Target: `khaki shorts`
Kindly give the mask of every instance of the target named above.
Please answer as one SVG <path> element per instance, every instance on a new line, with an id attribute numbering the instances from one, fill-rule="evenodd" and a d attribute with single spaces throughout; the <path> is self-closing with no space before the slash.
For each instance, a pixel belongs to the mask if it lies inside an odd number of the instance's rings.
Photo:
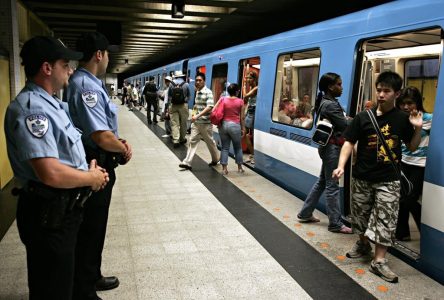
<path id="1" fill-rule="evenodd" d="M 400 181 L 382 182 L 375 183 L 353 178 L 352 183 L 352 199 L 351 203 L 352 227 L 354 232 L 360 234 L 365 234 L 368 238 L 376 243 L 386 246 L 391 246 L 395 238 L 396 227 L 398 218 L 400 191 Z"/>

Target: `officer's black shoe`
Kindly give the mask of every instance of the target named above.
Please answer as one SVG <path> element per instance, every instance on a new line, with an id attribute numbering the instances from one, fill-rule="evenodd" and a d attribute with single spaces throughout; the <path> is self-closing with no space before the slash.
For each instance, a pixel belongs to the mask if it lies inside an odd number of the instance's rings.
<path id="1" fill-rule="evenodd" d="M 152 124 L 152 121 L 148 119 L 148 124 Z"/>
<path id="2" fill-rule="evenodd" d="M 95 287 L 97 291 L 99 291 L 110 290 L 118 287 L 120 283 L 117 277 L 113 276 L 109 276 L 111 277 L 102 277 L 96 282 Z"/>

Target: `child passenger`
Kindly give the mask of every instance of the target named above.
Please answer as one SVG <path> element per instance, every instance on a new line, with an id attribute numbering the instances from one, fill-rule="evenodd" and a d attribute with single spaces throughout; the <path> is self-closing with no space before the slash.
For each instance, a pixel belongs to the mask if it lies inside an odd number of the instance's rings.
<path id="1" fill-rule="evenodd" d="M 400 190 L 400 181 L 382 144 L 378 139 L 367 112 L 363 111 L 356 115 L 349 127 L 344 131 L 345 142 L 341 150 L 338 167 L 333 171 L 332 177 L 338 179 L 344 174 L 345 165 L 353 150 L 354 144 L 358 142 L 356 163 L 353 168 L 351 212 L 352 216 L 352 227 L 354 232 L 359 234 L 359 239 L 351 250 L 345 255 L 350 258 L 357 258 L 371 254 L 371 248 L 369 240 L 375 243 L 375 255 L 368 270 L 391 283 L 398 283 L 398 277 L 389 267 L 385 258 L 387 250 L 394 242 L 399 208 Z M 376 81 L 377 107 L 371 109 L 375 116 L 382 133 L 393 154 L 395 161 L 399 163 L 401 159 L 401 140 L 412 152 L 416 149 L 420 141 L 422 124 L 422 113 L 412 109 L 409 116 L 395 107 L 395 100 L 399 97 L 403 79 L 396 73 L 389 70 L 380 74 Z"/>

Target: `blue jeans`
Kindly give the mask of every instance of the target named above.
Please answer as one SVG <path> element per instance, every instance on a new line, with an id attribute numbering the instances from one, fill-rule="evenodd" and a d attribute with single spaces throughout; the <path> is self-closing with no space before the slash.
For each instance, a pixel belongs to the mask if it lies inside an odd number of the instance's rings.
<path id="1" fill-rule="evenodd" d="M 307 218 L 311 217 L 313 212 L 316 207 L 323 192 L 326 191 L 326 209 L 329 220 L 328 230 L 336 230 L 341 228 L 343 224 L 341 220 L 341 214 L 339 204 L 339 186 L 337 181 L 331 178 L 333 170 L 337 168 L 341 146 L 332 144 L 328 144 L 324 147 L 319 147 L 318 151 L 319 155 L 322 160 L 322 165 L 319 178 L 313 186 L 304 203 L 303 207 L 298 216 L 302 218 Z"/>
<path id="2" fill-rule="evenodd" d="M 235 157 L 235 160 L 238 165 L 243 163 L 243 155 L 241 143 L 241 126 L 239 123 L 235 123 L 230 121 L 223 121 L 222 125 L 219 129 L 219 133 L 222 145 L 220 162 L 223 166 L 228 164 L 228 158 L 231 141 L 233 144 L 234 153 Z"/>

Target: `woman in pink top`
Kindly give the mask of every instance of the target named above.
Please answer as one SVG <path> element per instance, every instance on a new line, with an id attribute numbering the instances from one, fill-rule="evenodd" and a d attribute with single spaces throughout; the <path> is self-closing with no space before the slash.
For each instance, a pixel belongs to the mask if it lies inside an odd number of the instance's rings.
<path id="1" fill-rule="evenodd" d="M 244 171 L 242 167 L 243 161 L 243 155 L 241 141 L 242 136 L 245 131 L 245 127 L 243 122 L 245 113 L 244 110 L 244 104 L 243 100 L 237 97 L 239 93 L 240 89 L 237 84 L 233 83 L 228 86 L 227 91 L 230 96 L 223 97 L 216 103 L 215 108 L 223 102 L 224 108 L 224 117 L 221 125 L 219 129 L 219 132 L 222 145 L 220 162 L 223 168 L 222 174 L 228 174 L 228 168 L 227 170 L 229 150 L 232 141 L 233 145 L 235 160 L 238 166 L 238 172 L 243 173 Z"/>

